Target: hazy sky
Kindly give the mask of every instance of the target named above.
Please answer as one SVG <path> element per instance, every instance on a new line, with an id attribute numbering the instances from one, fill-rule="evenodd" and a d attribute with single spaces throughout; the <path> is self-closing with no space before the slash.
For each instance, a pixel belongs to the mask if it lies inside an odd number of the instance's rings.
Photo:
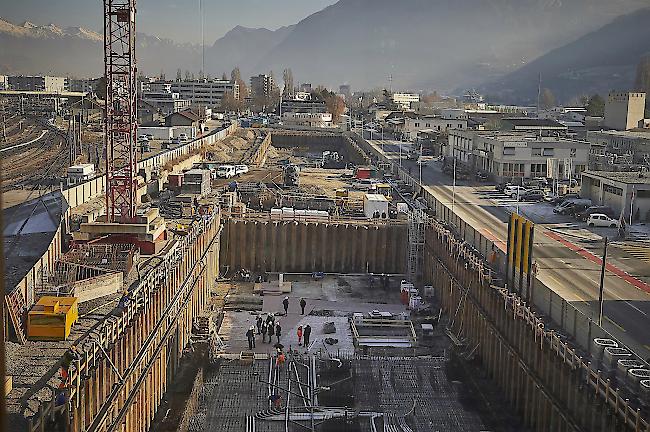
<path id="1" fill-rule="evenodd" d="M 336 0 L 203 0 L 205 11 L 205 45 L 210 45 L 234 26 L 241 25 L 248 27 L 264 27 L 272 29 L 296 23 L 310 14 L 338 1 Z M 102 0 L 0 0 L 0 15 L 14 22 L 31 21 L 37 24 L 47 24 L 51 22 L 61 26 L 82 26 L 101 32 L 102 28 Z M 153 35 L 171 38 L 179 42 L 200 42 L 200 0 L 138 0 L 138 31 Z"/>

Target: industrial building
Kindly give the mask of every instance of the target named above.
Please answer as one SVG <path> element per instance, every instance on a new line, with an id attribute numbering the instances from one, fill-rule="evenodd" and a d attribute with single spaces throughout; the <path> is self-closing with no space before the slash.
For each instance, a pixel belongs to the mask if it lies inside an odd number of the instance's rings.
<path id="1" fill-rule="evenodd" d="M 181 97 L 180 93 L 172 91 L 172 83 L 162 82 L 154 82 L 149 84 L 145 90 L 141 92 L 140 100 L 144 105 L 145 103 L 163 117 L 189 108 L 192 104 L 192 100 Z M 186 96 L 189 91 L 186 91 Z"/>
<path id="2" fill-rule="evenodd" d="M 647 170 L 624 172 L 588 171 L 582 173 L 582 183 L 581 196 L 590 200 L 596 205 L 607 206 L 614 210 L 616 214 L 622 214 L 627 221 L 631 220 L 635 222 L 645 222 L 650 221 L 650 175 Z"/>

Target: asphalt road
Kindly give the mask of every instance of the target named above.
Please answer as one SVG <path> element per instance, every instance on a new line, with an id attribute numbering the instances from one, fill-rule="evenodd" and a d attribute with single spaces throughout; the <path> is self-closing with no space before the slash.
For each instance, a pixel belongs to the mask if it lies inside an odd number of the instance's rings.
<path id="1" fill-rule="evenodd" d="M 538 268 L 538 279 L 555 292 L 587 315 L 597 319 L 601 265 L 593 255 L 600 255 L 592 245 L 592 250 L 558 234 L 552 229 L 556 222 L 540 223 L 537 220 L 533 256 Z M 650 293 L 630 282 L 631 278 L 627 276 L 623 277 L 618 269 L 626 272 L 642 282 L 650 276 L 650 266 L 643 261 L 627 255 L 624 251 L 611 247 L 605 280 L 604 305 L 604 327 L 645 359 L 650 358 Z M 451 178 L 441 172 L 441 162 L 432 162 L 422 168 L 422 182 L 440 201 L 448 205 L 453 204 L 454 210 L 461 218 L 488 238 L 492 237 L 506 244 L 507 234 L 508 207 L 502 204 L 503 196 L 493 191 L 493 186 L 480 185 L 465 181 L 457 181 L 454 196 Z M 399 161 L 400 145 L 405 159 L 410 144 L 399 144 L 394 141 L 372 141 L 373 145 L 384 152 L 389 157 Z M 402 159 L 402 166 L 410 170 L 415 179 L 419 177 L 419 168 L 416 162 Z M 610 268 L 610 263 L 617 268 Z"/>

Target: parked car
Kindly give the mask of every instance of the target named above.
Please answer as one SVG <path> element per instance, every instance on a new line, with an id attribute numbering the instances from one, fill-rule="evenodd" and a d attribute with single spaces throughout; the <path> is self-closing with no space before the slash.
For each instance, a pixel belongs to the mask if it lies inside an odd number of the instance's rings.
<path id="1" fill-rule="evenodd" d="M 495 185 L 495 190 L 499 192 L 503 193 L 504 189 L 508 186 L 511 186 L 511 183 L 498 183 L 500 184 Z"/>
<path id="2" fill-rule="evenodd" d="M 591 214 L 587 220 L 587 225 L 590 227 L 606 227 L 615 228 L 619 226 L 619 221 L 611 218 L 605 214 L 599 213 L 594 213 L 596 214 Z"/>
<path id="3" fill-rule="evenodd" d="M 575 193 L 568 193 L 568 194 L 556 196 L 549 202 L 552 204 L 556 205 L 563 204 L 561 203 L 568 201 L 566 200 L 578 199 L 580 198 L 579 194 Z"/>
<path id="4" fill-rule="evenodd" d="M 520 201 L 529 201 L 536 202 L 543 201 L 545 196 L 545 192 L 542 190 L 536 189 L 538 190 L 528 190 L 522 193 L 520 193 L 519 198 Z"/>
<path id="5" fill-rule="evenodd" d="M 514 199 L 526 192 L 527 190 L 526 188 L 522 186 L 518 186 L 510 185 L 511 186 L 506 186 L 503 191 L 504 194 Z"/>
<path id="6" fill-rule="evenodd" d="M 188 141 L 188 135 L 185 133 L 180 133 L 178 137 L 181 142 Z"/>
<path id="7" fill-rule="evenodd" d="M 350 186 L 354 189 L 366 191 L 371 191 L 376 189 L 376 187 L 377 181 L 370 179 L 356 179 Z"/>
<path id="8" fill-rule="evenodd" d="M 585 211 L 585 210 L 591 206 L 591 203 L 579 203 L 569 206 L 566 210 L 565 208 L 564 214 L 569 215 L 575 217 L 575 215 Z"/>
<path id="9" fill-rule="evenodd" d="M 171 140 L 171 144 L 175 145 L 179 145 L 181 142 L 179 138 L 174 138 Z"/>
<path id="10" fill-rule="evenodd" d="M 573 213 L 572 209 L 577 206 L 582 207 L 581 212 L 592 205 L 591 200 L 585 199 L 569 199 L 571 200 L 566 200 L 554 208 L 553 211 L 555 213 L 564 215 Z"/>
<path id="11" fill-rule="evenodd" d="M 615 217 L 615 212 L 610 207 L 604 206 L 591 206 L 582 211 L 573 215 L 578 221 L 586 222 L 591 214 L 600 213 L 605 214 L 610 217 Z"/>
<path id="12" fill-rule="evenodd" d="M 237 175 L 245 174 L 249 172 L 249 168 L 247 165 L 243 165 L 235 165 L 236 176 Z"/>
<path id="13" fill-rule="evenodd" d="M 145 134 L 138 136 L 138 142 L 148 142 L 149 140 L 148 136 Z"/>
<path id="14" fill-rule="evenodd" d="M 146 135 L 146 136 L 149 140 L 153 140 L 154 138 L 153 134 L 149 133 L 144 135 Z"/>

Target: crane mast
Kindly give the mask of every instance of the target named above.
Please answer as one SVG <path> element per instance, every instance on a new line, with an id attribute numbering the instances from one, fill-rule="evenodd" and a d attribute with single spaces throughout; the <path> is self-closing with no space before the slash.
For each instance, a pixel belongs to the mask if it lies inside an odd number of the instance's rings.
<path id="1" fill-rule="evenodd" d="M 137 87 L 135 47 L 135 30 L 136 0 L 104 0 L 104 58 L 106 89 L 105 129 L 106 173 L 106 197 L 107 223 L 132 223 L 136 216 L 137 165 L 136 152 L 137 124 Z"/>

